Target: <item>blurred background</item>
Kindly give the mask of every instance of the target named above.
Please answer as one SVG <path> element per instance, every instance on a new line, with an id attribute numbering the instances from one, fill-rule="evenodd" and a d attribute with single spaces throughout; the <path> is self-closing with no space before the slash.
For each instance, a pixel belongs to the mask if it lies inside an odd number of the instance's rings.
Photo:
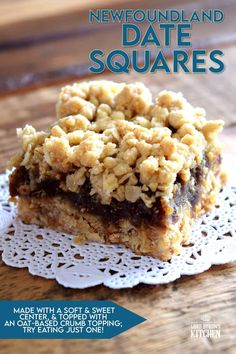
<path id="1" fill-rule="evenodd" d="M 221 8 L 225 14 L 225 19 L 223 23 L 215 24 L 206 23 L 202 24 L 193 23 L 191 39 L 194 48 L 221 48 L 232 45 L 236 38 L 234 19 L 236 15 L 236 0 L 213 1 L 209 0 L 147 0 L 143 1 L 137 0 L 65 0 L 0 0 L 0 7 L 1 14 L 0 25 L 0 93 L 9 92 L 32 85 L 49 83 L 70 78 L 80 78 L 88 73 L 89 60 L 88 56 L 91 50 L 97 48 L 102 49 L 105 53 L 116 48 L 121 48 L 121 24 L 117 23 L 98 24 L 94 23 L 90 24 L 88 20 L 88 9 L 104 8 L 119 9 L 124 8 L 163 9 L 172 8 L 180 10 L 184 9 L 185 13 L 190 15 L 193 10 L 207 10 L 213 8 Z M 145 28 L 148 23 L 144 23 L 140 28 Z M 158 73 L 154 77 L 158 82 Z M 166 49 L 166 55 L 171 51 Z M 228 50 L 225 55 L 228 56 Z"/>

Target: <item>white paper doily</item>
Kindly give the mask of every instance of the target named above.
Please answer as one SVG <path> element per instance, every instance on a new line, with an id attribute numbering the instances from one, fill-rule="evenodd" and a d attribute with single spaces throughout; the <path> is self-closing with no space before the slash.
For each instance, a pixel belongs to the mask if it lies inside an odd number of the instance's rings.
<path id="1" fill-rule="evenodd" d="M 73 245 L 73 236 L 38 227 L 34 225 L 26 225 L 16 218 L 16 208 L 13 204 L 8 202 L 8 188 L 7 175 L 3 173 L 0 177 L 0 248 L 4 263 L 10 266 L 22 268 L 26 266 L 31 274 L 54 280 L 66 287 L 82 289 L 100 284 L 116 289 L 132 287 L 139 283 L 154 284 L 163 284 L 171 282 L 183 275 L 190 275 L 197 274 L 209 269 L 211 265 L 228 263 L 236 260 L 236 187 L 227 187 L 220 193 L 219 202 L 211 213 L 205 215 L 196 222 L 188 245 L 183 247 L 183 253 L 179 256 L 174 256 L 168 263 L 146 256 L 138 256 L 122 246 L 112 245 L 105 245 L 93 243 L 82 245 Z"/>

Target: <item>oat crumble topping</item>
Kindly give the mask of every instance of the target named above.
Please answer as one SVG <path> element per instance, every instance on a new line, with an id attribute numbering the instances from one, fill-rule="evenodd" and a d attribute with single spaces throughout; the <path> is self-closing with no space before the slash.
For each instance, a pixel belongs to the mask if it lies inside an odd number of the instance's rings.
<path id="1" fill-rule="evenodd" d="M 61 174 L 66 174 L 65 180 L 61 181 L 60 187 L 65 191 L 77 192 L 87 179 L 91 182 L 91 195 L 97 194 L 102 204 L 110 204 L 112 199 L 134 202 L 141 198 L 148 207 L 152 206 L 158 196 L 173 197 L 175 181 L 178 175 L 184 182 L 190 181 L 190 170 L 200 164 L 205 153 L 210 162 L 214 157 L 216 150 L 222 150 L 217 137 L 223 126 L 223 121 L 219 120 L 207 121 L 204 109 L 192 107 L 181 94 L 169 91 L 162 91 L 153 103 L 150 91 L 141 83 L 130 84 L 116 83 L 109 81 L 92 81 L 79 83 L 64 87 L 61 91 L 57 105 L 57 112 L 58 120 L 53 124 L 48 132 L 36 131 L 32 126 L 28 125 L 16 131 L 22 142 L 23 153 L 11 160 L 11 166 L 24 166 L 28 169 L 37 168 L 38 172 L 37 178 L 39 182 L 48 178 L 61 180 Z"/>

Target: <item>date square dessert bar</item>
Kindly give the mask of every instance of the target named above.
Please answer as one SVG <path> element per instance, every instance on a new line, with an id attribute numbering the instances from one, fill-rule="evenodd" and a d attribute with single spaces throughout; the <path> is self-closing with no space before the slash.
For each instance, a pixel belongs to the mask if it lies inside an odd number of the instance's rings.
<path id="1" fill-rule="evenodd" d="M 77 242 L 86 242 L 90 241 L 121 244 L 133 250 L 136 254 L 152 256 L 167 260 L 181 252 L 181 247 L 190 237 L 192 224 L 195 219 L 212 208 L 215 204 L 217 195 L 224 182 L 224 175 L 221 168 L 221 147 L 217 136 L 223 126 L 223 120 L 206 120 L 204 109 L 192 107 L 180 93 L 161 91 L 154 102 L 149 90 L 141 83 L 128 84 L 105 81 L 80 82 L 64 87 L 61 91 L 57 105 L 57 121 L 46 131 L 36 131 L 30 124 L 17 131 L 22 147 L 22 152 L 13 158 L 10 163 L 13 170 L 10 176 L 10 194 L 18 202 L 18 213 L 23 222 L 36 224 L 76 235 Z"/>

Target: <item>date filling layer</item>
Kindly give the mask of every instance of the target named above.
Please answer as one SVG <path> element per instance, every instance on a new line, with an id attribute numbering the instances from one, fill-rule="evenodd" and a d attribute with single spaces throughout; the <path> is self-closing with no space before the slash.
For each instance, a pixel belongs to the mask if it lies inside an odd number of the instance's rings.
<path id="1" fill-rule="evenodd" d="M 101 217 L 104 222 L 109 223 L 116 223 L 122 219 L 128 219 L 132 225 L 138 227 L 143 224 L 163 227 L 169 223 L 176 223 L 179 218 L 179 214 L 182 208 L 186 206 L 194 212 L 194 208 L 201 198 L 203 181 L 207 177 L 204 173 L 204 167 L 210 167 L 207 158 L 204 158 L 202 164 L 191 170 L 191 177 L 189 182 L 185 183 L 177 176 L 175 183 L 177 187 L 173 199 L 169 199 L 168 206 L 163 201 L 163 197 L 158 197 L 152 207 L 149 209 L 141 199 L 138 200 L 134 203 L 127 201 L 120 202 L 113 198 L 112 202 L 108 205 L 102 204 L 97 195 L 90 195 L 91 187 L 88 180 L 80 188 L 78 193 L 64 191 L 59 187 L 60 181 L 47 179 L 35 185 L 33 189 L 27 188 L 22 188 L 22 186 L 28 186 L 33 185 L 31 179 L 30 174 L 26 168 L 22 166 L 16 169 L 10 177 L 10 193 L 12 197 L 19 196 L 25 198 L 60 197 L 69 201 L 75 208 L 79 208 L 84 212 L 88 212 Z M 167 212 L 167 206 L 172 208 L 172 213 Z"/>

